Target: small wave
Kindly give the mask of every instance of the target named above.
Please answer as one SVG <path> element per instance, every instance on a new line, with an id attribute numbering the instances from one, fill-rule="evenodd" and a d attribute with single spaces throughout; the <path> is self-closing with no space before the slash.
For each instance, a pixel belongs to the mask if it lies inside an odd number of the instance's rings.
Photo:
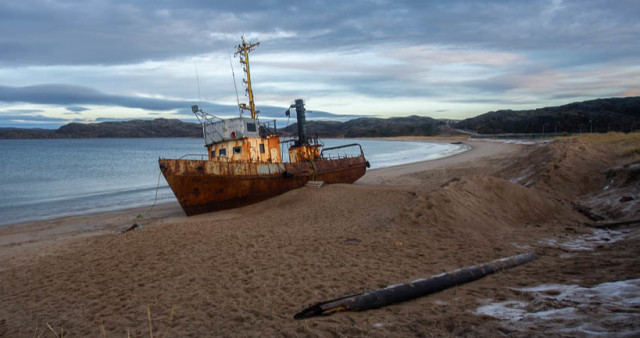
<path id="1" fill-rule="evenodd" d="M 51 199 L 44 201 L 34 201 L 17 205 L 12 205 L 0 207 L 0 213 L 3 217 L 0 221 L 0 226 L 31 221 L 52 219 L 60 217 L 81 215 L 99 212 L 104 212 L 122 210 L 139 207 L 150 206 L 154 203 L 156 187 L 151 188 L 143 188 L 87 194 L 80 196 Z M 168 186 L 158 188 L 157 203 L 163 203 L 175 200 L 175 198 Z"/>
<path id="2" fill-rule="evenodd" d="M 375 155 L 371 156 L 367 156 L 372 166 L 371 169 L 383 168 L 419 162 L 434 160 L 451 156 L 464 152 L 472 148 L 470 146 L 462 144 L 437 144 L 429 143 L 411 142 L 420 146 L 402 152 L 403 156 L 397 156 L 397 154 L 384 154 L 379 156 Z"/>
<path id="3" fill-rule="evenodd" d="M 46 203 L 51 203 L 81 201 L 88 199 L 93 199 L 108 198 L 116 196 L 139 193 L 142 193 L 150 191 L 155 191 L 157 187 L 145 187 L 129 189 L 114 189 L 106 191 L 96 191 L 78 194 L 57 196 L 48 198 L 32 199 L 15 203 L 11 203 L 8 207 L 24 207 Z M 159 191 L 168 191 L 170 190 L 169 186 L 165 184 L 158 187 Z"/>

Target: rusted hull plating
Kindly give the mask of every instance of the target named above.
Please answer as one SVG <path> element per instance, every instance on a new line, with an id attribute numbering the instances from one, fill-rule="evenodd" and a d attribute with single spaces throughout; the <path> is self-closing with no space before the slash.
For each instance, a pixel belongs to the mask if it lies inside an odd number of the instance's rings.
<path id="1" fill-rule="evenodd" d="M 323 181 L 328 184 L 335 183 L 353 183 L 365 174 L 366 168 L 366 160 L 363 156 L 348 158 L 330 159 L 299 163 L 252 163 L 236 162 L 230 163 L 211 161 L 175 159 L 159 159 L 159 165 L 164 176 L 186 214 L 190 216 L 202 213 L 239 207 L 267 199 L 293 189 L 304 186 L 309 180 L 316 180 Z"/>

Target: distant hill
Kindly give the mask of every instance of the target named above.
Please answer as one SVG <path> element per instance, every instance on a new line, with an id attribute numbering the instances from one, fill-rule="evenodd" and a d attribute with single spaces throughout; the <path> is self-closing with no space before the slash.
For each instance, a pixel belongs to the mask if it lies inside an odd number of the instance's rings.
<path id="1" fill-rule="evenodd" d="M 32 129 L 10 128 L 0 128 L 0 139 L 24 139 L 47 138 L 52 138 L 52 134 L 56 131 L 51 129 Z"/>
<path id="2" fill-rule="evenodd" d="M 200 124 L 184 122 L 176 119 L 161 119 L 151 120 L 137 120 L 118 122 L 107 122 L 86 124 L 74 123 L 68 124 L 59 128 L 56 133 L 64 135 L 69 135 L 75 138 L 88 138 L 92 137 L 99 138 L 141 138 L 164 137 L 202 137 L 202 128 Z"/>
<path id="3" fill-rule="evenodd" d="M 573 103 L 561 106 L 519 111 L 505 110 L 491 112 L 460 121 L 447 121 L 417 116 L 387 118 L 359 118 L 345 122 L 329 121 L 307 121 L 309 136 L 316 134 L 321 137 L 371 137 L 447 135 L 455 133 L 455 128 L 485 134 L 522 133 L 541 133 L 544 127 L 545 133 L 562 132 L 576 133 L 581 132 L 633 131 L 640 130 L 640 97 L 600 99 Z M 56 130 L 36 129 L 0 128 L 0 139 L 49 138 L 137 138 L 160 137 L 202 137 L 201 124 L 184 122 L 176 119 L 155 119 L 83 124 L 73 123 L 65 125 Z M 283 129 L 286 134 L 293 134 L 298 131 L 295 123 Z"/>
<path id="4" fill-rule="evenodd" d="M 35 129 L 26 129 L 8 128 L 0 129 L 0 139 L 21 138 L 21 139 L 30 138 L 142 138 L 165 137 L 202 137 L 202 128 L 200 124 L 184 122 L 176 119 L 161 119 L 151 120 L 136 120 L 117 122 L 107 122 L 83 124 L 79 123 L 73 123 L 62 126 L 58 130 Z"/>
<path id="5" fill-rule="evenodd" d="M 56 130 L 36 129 L 24 129 L 6 128 L 0 129 L 0 139 L 15 138 L 23 139 L 28 138 L 133 138 L 156 137 L 202 137 L 202 128 L 200 124 L 184 122 L 173 119 L 158 119 L 154 120 L 137 120 L 118 122 L 108 122 L 84 124 L 78 123 L 73 123 L 65 125 Z M 311 136 L 317 134 L 321 137 L 374 137 L 397 136 L 425 136 L 441 134 L 451 130 L 446 122 L 427 117 L 411 116 L 385 119 L 373 118 L 361 118 L 345 122 L 327 121 L 307 121 L 307 127 Z M 284 129 L 285 133 L 297 133 L 297 126 L 295 123 Z"/>
<path id="6" fill-rule="evenodd" d="M 640 130 L 640 97 L 630 97 L 626 98 L 610 98 L 585 101 L 554 107 L 549 107 L 531 110 L 503 110 L 490 112 L 451 124 L 455 128 L 473 131 L 483 134 L 524 133 L 541 133 L 544 125 L 545 133 L 556 132 L 576 133 L 581 132 L 595 132 L 620 131 L 625 132 Z"/>
<path id="7" fill-rule="evenodd" d="M 345 122 L 325 121 L 307 121 L 307 127 L 309 135 L 317 135 L 321 137 L 344 137 L 348 138 L 363 137 L 380 137 L 403 136 L 432 136 L 451 132 L 451 129 L 445 121 L 427 117 L 413 116 L 407 117 L 398 117 L 385 119 L 377 118 L 359 118 Z M 283 129 L 288 133 L 297 133 L 297 124 L 295 123 Z"/>

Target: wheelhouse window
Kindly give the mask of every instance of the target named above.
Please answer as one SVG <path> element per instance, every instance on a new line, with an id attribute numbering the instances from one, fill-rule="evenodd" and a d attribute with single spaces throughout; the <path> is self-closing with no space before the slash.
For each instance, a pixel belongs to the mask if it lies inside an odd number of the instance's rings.
<path id="1" fill-rule="evenodd" d="M 252 132 L 256 132 L 257 128 L 256 130 L 256 124 L 254 123 L 247 123 L 247 131 Z"/>
<path id="2" fill-rule="evenodd" d="M 265 153 L 265 148 L 264 144 L 261 144 L 259 145 L 260 153 L 264 153 L 263 154 Z"/>
<path id="3" fill-rule="evenodd" d="M 226 149 L 220 149 L 219 152 L 219 156 L 224 157 L 222 156 L 226 156 Z"/>
<path id="4" fill-rule="evenodd" d="M 241 146 L 237 146 L 239 147 L 234 147 L 233 150 L 233 154 L 240 154 L 242 153 L 242 149 Z"/>

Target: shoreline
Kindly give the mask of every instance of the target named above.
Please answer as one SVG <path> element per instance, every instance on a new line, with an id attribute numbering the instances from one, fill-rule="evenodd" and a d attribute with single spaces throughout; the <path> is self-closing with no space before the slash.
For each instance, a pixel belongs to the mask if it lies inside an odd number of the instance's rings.
<path id="1" fill-rule="evenodd" d="M 43 216 L 36 219 L 32 219 L 20 220 L 16 222 L 4 224 L 0 224 L 0 230 L 5 227 L 20 226 L 24 226 L 32 224 L 51 222 L 58 220 L 82 218 L 84 216 L 91 216 L 93 215 L 100 216 L 112 214 L 129 213 L 143 214 L 152 206 L 144 206 L 130 207 L 124 206 L 120 207 L 116 206 L 112 206 L 102 210 L 97 210 L 85 212 L 78 212 L 73 214 L 65 215 Z M 426 137 L 394 137 L 392 138 L 357 138 L 363 140 L 409 142 L 419 142 L 441 144 L 447 144 L 452 143 L 442 139 L 429 139 Z M 447 156 L 434 159 L 408 163 L 367 170 L 369 172 L 389 168 L 394 168 L 402 166 L 426 162 L 436 161 L 457 155 L 471 150 L 467 149 Z M 178 205 L 172 193 L 172 200 L 162 202 L 157 204 L 156 208 L 161 207 L 165 208 L 172 205 Z M 0 239 L 0 246 L 2 242 Z"/>
<path id="2" fill-rule="evenodd" d="M 468 150 L 445 157 L 433 160 L 423 161 L 376 169 L 366 172 L 368 173 L 354 184 L 374 185 L 379 184 L 389 184 L 388 179 L 395 177 L 431 170 L 435 170 L 450 166 L 483 158 L 501 155 L 506 155 L 514 153 L 529 145 L 514 144 L 499 142 L 486 142 L 482 140 L 467 140 L 464 144 L 468 146 Z M 424 142 L 434 142 L 434 140 L 427 140 Z"/>
<path id="3" fill-rule="evenodd" d="M 116 233 L 138 223 L 143 226 L 167 222 L 186 222 L 192 219 L 196 219 L 201 215 L 187 217 L 176 200 L 158 204 L 149 212 L 150 207 L 138 207 L 76 215 L 54 217 L 49 219 L 28 221 L 0 226 L 0 249 L 24 244 L 35 245 L 40 242 L 47 242 L 64 239 L 85 237 Z M 473 141 L 473 145 L 468 144 L 469 149 L 460 153 L 437 159 L 410 163 L 387 167 L 368 170 L 364 176 L 354 183 L 355 186 L 386 186 L 391 185 L 404 186 L 412 183 L 396 179 L 415 173 L 438 169 L 484 158 L 517 151 L 521 145 L 494 143 Z M 202 216 L 220 215 L 224 218 L 226 213 L 233 213 L 253 205 L 206 214 Z M 424 142 L 435 143 L 436 140 L 421 138 L 412 142 Z M 450 143 L 446 140 L 440 140 L 441 143 Z"/>

